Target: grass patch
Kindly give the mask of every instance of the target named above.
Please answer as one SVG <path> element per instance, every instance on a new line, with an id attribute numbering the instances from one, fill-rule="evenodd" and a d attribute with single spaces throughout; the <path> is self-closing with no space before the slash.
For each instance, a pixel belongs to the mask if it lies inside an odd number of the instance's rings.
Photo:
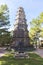
<path id="1" fill-rule="evenodd" d="M 28 59 L 15 59 L 13 56 L 15 55 L 8 53 L 10 54 L 4 54 L 6 55 L 1 58 L 0 59 L 0 65 L 43 65 L 43 58 L 42 58 L 36 54 L 32 53 L 29 53 L 30 58 Z"/>

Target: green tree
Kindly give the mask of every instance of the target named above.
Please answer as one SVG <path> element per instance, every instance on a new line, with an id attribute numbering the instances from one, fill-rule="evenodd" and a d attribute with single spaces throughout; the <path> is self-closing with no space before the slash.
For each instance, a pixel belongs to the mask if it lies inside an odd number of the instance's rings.
<path id="1" fill-rule="evenodd" d="M 10 36 L 9 31 L 8 31 L 10 23 L 9 18 L 9 10 L 6 4 L 5 5 L 1 5 L 0 8 L 0 44 L 4 44 L 3 45 L 9 41 L 7 40 L 11 38 L 9 38 Z"/>
<path id="2" fill-rule="evenodd" d="M 42 28 L 43 20 L 43 12 L 35 19 L 34 19 L 30 22 L 31 26 L 30 31 L 30 37 L 34 44 L 34 42 L 35 42 L 37 46 L 37 41 L 41 35 Z"/>

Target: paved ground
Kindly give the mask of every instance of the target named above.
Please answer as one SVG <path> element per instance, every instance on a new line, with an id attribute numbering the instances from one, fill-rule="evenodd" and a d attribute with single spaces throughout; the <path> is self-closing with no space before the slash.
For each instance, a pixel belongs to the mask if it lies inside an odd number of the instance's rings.
<path id="1" fill-rule="evenodd" d="M 0 57 L 2 57 L 5 53 L 5 48 L 1 48 L 0 46 Z"/>
<path id="2" fill-rule="evenodd" d="M 0 55 L 0 59 L 3 55 L 4 57 L 4 53 L 1 53 Z"/>
<path id="3" fill-rule="evenodd" d="M 43 59 L 43 49 L 37 49 L 33 52 L 35 53 L 42 57 Z"/>

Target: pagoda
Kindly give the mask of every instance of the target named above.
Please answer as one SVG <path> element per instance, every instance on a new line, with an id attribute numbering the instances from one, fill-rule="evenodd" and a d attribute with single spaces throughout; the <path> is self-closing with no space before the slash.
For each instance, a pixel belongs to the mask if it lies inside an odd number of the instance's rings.
<path id="1" fill-rule="evenodd" d="M 29 46 L 30 42 L 29 42 L 29 32 L 27 28 L 28 25 L 27 24 L 26 16 L 23 7 L 19 7 L 16 14 L 15 22 L 14 22 L 14 31 L 13 31 L 13 43 L 12 43 L 14 47 L 17 47 L 18 46 L 19 47 L 20 46 L 21 48 Z M 20 45 L 21 45 L 21 46 Z"/>

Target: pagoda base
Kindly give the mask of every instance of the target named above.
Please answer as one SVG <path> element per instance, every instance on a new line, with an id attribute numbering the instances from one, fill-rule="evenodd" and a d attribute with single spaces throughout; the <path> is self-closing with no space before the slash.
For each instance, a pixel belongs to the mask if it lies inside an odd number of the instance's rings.
<path id="1" fill-rule="evenodd" d="M 24 52 L 22 53 L 16 52 L 14 56 L 14 57 L 18 59 L 29 58 L 29 57 L 28 53 Z"/>

